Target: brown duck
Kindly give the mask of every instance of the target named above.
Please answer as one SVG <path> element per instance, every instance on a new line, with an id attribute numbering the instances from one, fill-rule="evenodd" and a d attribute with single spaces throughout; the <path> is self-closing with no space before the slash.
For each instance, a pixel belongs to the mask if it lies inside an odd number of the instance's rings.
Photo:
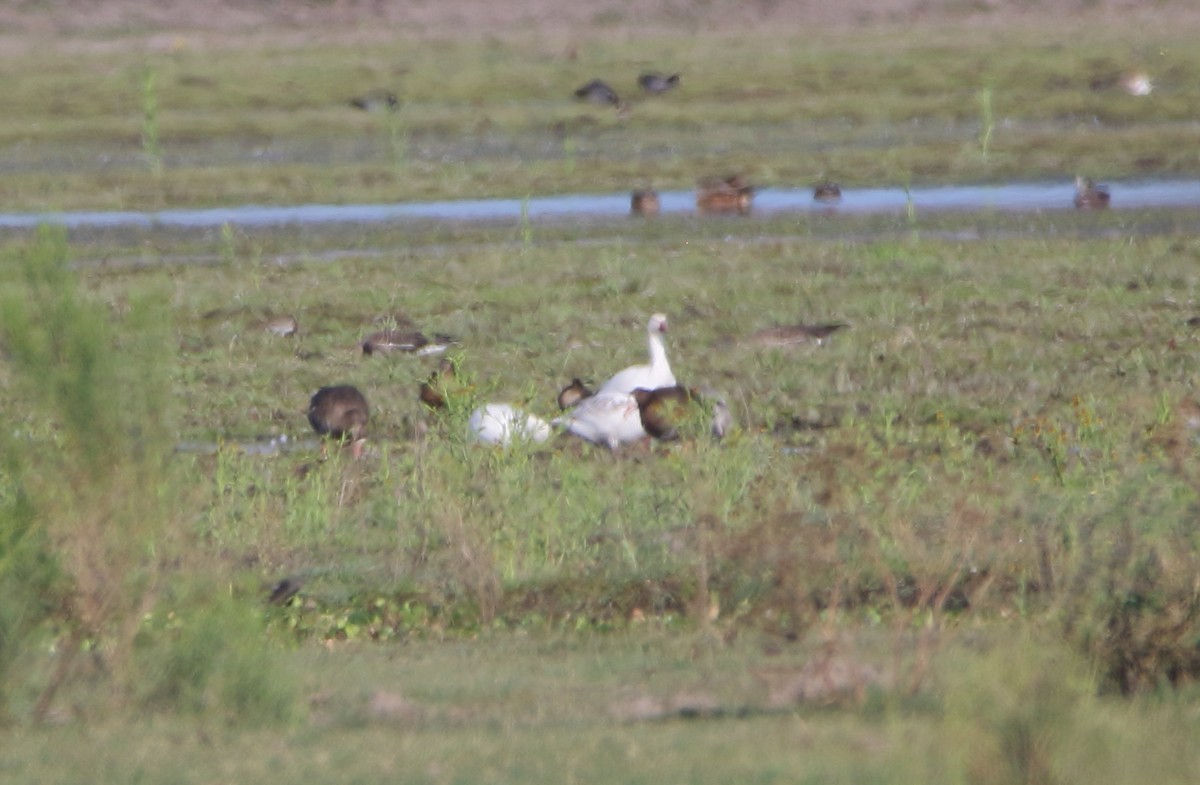
<path id="1" fill-rule="evenodd" d="M 842 196 L 840 186 L 836 183 L 826 179 L 818 183 L 814 188 L 813 195 L 813 199 L 818 202 L 831 203 L 840 201 Z"/>
<path id="2" fill-rule="evenodd" d="M 560 392 L 557 398 L 557 402 L 560 410 L 566 410 L 575 406 L 581 401 L 592 396 L 595 392 L 588 387 L 577 377 L 572 379 L 571 383 L 564 387 Z"/>
<path id="3" fill-rule="evenodd" d="M 298 331 L 298 323 L 296 319 L 289 315 L 283 315 L 274 317 L 266 321 L 263 326 L 266 331 L 280 337 L 290 337 L 295 335 Z"/>
<path id="4" fill-rule="evenodd" d="M 640 189 L 632 192 L 631 199 L 631 214 L 650 217 L 660 214 L 660 200 L 657 192 L 651 189 Z"/>
<path id="5" fill-rule="evenodd" d="M 383 330 L 368 335 L 361 343 L 362 353 L 366 355 L 396 353 L 409 353 L 421 356 L 441 354 L 450 346 L 459 342 L 455 338 L 437 333 L 431 338 L 418 331 Z"/>
<path id="6" fill-rule="evenodd" d="M 754 189 L 741 175 L 733 175 L 725 178 L 707 177 L 697 182 L 696 203 L 698 211 L 703 214 L 732 214 L 747 215 L 750 211 Z"/>
<path id="7" fill-rule="evenodd" d="M 454 362 L 448 358 L 443 358 L 438 367 L 425 382 L 421 383 L 419 390 L 419 398 L 423 404 L 432 409 L 446 409 L 446 401 L 447 387 L 456 377 L 456 370 Z"/>
<path id="8" fill-rule="evenodd" d="M 1079 209 L 1102 209 L 1108 207 L 1111 197 L 1107 186 L 1095 184 L 1091 178 L 1076 176 L 1076 193 L 1074 199 L 1074 206 Z"/>
<path id="9" fill-rule="evenodd" d="M 822 346 L 835 331 L 850 327 L 844 323 L 824 323 L 811 325 L 805 324 L 767 328 L 756 332 L 747 339 L 749 343 L 766 347 L 786 347 L 805 344 Z"/>
<path id="10" fill-rule="evenodd" d="M 355 387 L 347 384 L 320 388 L 311 398 L 308 413 L 309 423 L 318 434 L 343 444 L 349 443 L 354 458 L 360 458 L 366 438 L 366 430 L 369 417 L 369 407 L 365 396 Z"/>
<path id="11" fill-rule="evenodd" d="M 652 437 L 661 441 L 674 441 L 680 438 L 678 427 L 697 411 L 696 405 L 700 402 L 697 394 L 687 388 L 680 385 L 649 390 L 640 388 L 633 391 L 631 395 L 636 400 L 643 429 Z"/>

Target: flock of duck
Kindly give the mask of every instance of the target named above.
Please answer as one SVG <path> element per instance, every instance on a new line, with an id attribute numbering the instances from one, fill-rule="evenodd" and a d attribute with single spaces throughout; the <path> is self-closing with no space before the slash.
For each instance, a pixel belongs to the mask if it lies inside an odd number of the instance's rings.
<path id="1" fill-rule="evenodd" d="M 702 420 L 714 438 L 721 439 L 733 428 L 733 419 L 725 401 L 709 387 L 699 390 L 680 385 L 671 368 L 664 339 L 669 322 L 664 314 L 654 314 L 647 323 L 648 363 L 630 366 L 616 373 L 593 391 L 577 378 L 561 390 L 557 401 L 562 414 L 548 422 L 509 403 L 491 402 L 476 407 L 467 418 L 467 436 L 478 443 L 506 446 L 518 441 L 537 443 L 546 441 L 557 431 L 615 451 L 623 445 L 651 440 L 672 441 L 680 439 L 684 423 Z M 316 433 L 348 448 L 356 458 L 362 455 L 371 411 L 365 395 L 353 385 L 339 385 L 320 388 L 309 401 L 308 420 Z M 419 387 L 419 400 L 432 412 L 451 410 L 454 395 L 466 392 L 457 379 L 457 363 L 444 357 L 436 371 Z M 774 328 L 755 335 L 761 344 L 778 346 L 802 342 L 820 343 L 843 324 Z M 418 354 L 422 348 L 437 347 L 426 354 L 445 350 L 447 342 L 430 341 L 423 336 L 407 338 L 407 351 Z M 362 343 L 365 354 L 378 337 L 372 335 Z"/>
<path id="2" fill-rule="evenodd" d="M 724 177 L 704 177 L 696 182 L 696 209 L 701 214 L 749 214 L 755 188 L 742 176 L 735 174 Z M 622 117 L 629 112 L 629 106 L 610 85 L 600 79 L 592 79 L 574 92 L 575 98 L 592 103 L 615 106 Z M 1076 182 L 1075 207 L 1081 209 L 1100 209 L 1108 207 L 1110 200 L 1108 187 L 1096 184 L 1089 178 L 1078 176 Z M 1152 85 L 1148 75 L 1138 70 L 1112 77 L 1102 82 L 1093 80 L 1092 89 L 1116 85 L 1132 95 L 1143 96 L 1151 93 Z M 677 87 L 681 80 L 680 73 L 668 75 L 648 71 L 638 77 L 637 83 L 648 94 L 661 94 Z M 631 197 L 631 214 L 652 217 L 661 212 L 660 200 L 656 191 L 647 188 L 633 190 Z M 841 187 L 824 176 L 813 188 L 813 201 L 834 205 L 842 199 Z"/>
<path id="3" fill-rule="evenodd" d="M 696 182 L 696 210 L 703 215 L 735 214 L 744 216 L 750 213 L 755 188 L 739 173 L 722 177 L 703 177 Z M 604 80 L 595 77 L 574 91 L 575 98 L 590 103 L 615 107 L 622 118 L 628 116 L 631 106 Z M 1110 75 L 1092 80 L 1092 89 L 1106 89 L 1115 85 L 1134 96 L 1150 95 L 1153 83 L 1144 71 L 1132 71 L 1117 75 Z M 1081 209 L 1101 209 L 1110 206 L 1110 192 L 1106 186 L 1096 184 L 1089 178 L 1078 176 L 1076 180 L 1075 207 Z M 681 84 L 681 75 L 677 73 L 644 72 L 637 77 L 637 84 L 645 94 L 658 95 L 673 90 Z M 632 190 L 630 207 L 631 215 L 650 217 L 658 215 L 661 208 L 659 194 L 649 187 Z M 357 97 L 350 100 L 352 106 L 365 111 L 397 111 L 401 103 L 394 93 L 388 93 Z M 842 195 L 840 185 L 825 176 L 813 186 L 813 201 L 830 205 L 840 202 Z"/>

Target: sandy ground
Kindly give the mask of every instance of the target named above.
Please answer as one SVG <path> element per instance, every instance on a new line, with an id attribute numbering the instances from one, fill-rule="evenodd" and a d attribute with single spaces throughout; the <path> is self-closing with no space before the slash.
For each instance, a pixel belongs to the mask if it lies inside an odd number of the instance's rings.
<path id="1" fill-rule="evenodd" d="M 1048 24 L 1068 27 L 1101 17 L 1120 19 L 1141 30 L 1192 25 L 1200 32 L 1200 3 L 1195 0 L 844 0 L 504 0 L 19 0 L 0 4 L 0 56 L 13 56 L 32 46 L 44 45 L 101 49 L 126 46 L 133 42 L 149 50 L 177 45 L 179 35 L 189 35 L 189 42 L 221 47 L 270 43 L 277 46 L 302 45 L 315 39 L 361 41 L 406 37 L 457 38 L 541 35 L 563 40 L 604 36 L 626 37 L 680 32 L 705 33 L 769 31 L 776 34 L 812 35 L 815 29 L 874 26 L 902 29 L 907 25 L 940 22 L 975 25 Z"/>

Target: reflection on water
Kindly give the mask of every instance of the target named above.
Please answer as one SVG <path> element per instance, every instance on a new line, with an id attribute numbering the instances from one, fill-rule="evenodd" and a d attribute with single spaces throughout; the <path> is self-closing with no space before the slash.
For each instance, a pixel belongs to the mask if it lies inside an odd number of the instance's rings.
<path id="1" fill-rule="evenodd" d="M 483 221 L 518 221 L 526 213 L 531 220 L 576 217 L 615 217 L 629 214 L 630 194 L 607 195 L 565 195 L 518 200 L 514 199 L 463 200 L 400 204 L 310 205 L 276 207 L 251 205 L 225 208 L 147 212 L 72 212 L 37 214 L 0 213 L 0 228 L 25 229 L 44 223 L 62 224 L 68 228 L 210 228 L 223 226 L 260 227 L 291 224 L 367 223 L 412 220 Z M 756 192 L 752 208 L 756 214 L 799 212 L 863 214 L 905 212 L 910 206 L 919 213 L 933 211 L 1032 211 L 1073 209 L 1074 186 L 1073 182 L 1048 184 L 1029 183 L 988 186 L 949 186 L 905 189 L 889 188 L 843 189 L 843 199 L 835 205 L 814 202 L 811 189 L 765 188 Z M 1112 208 L 1200 207 L 1200 181 L 1145 181 L 1111 183 Z M 661 212 L 679 214 L 695 212 L 695 197 L 691 191 L 660 192 Z"/>

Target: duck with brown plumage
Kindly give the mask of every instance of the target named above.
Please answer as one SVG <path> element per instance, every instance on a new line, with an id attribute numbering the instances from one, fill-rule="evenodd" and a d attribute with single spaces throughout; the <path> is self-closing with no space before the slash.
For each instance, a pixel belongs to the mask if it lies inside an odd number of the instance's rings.
<path id="1" fill-rule="evenodd" d="M 344 445 L 348 445 L 354 458 L 361 457 L 367 434 L 367 425 L 369 418 L 369 406 L 364 394 L 352 385 L 339 385 L 320 388 L 311 398 L 308 413 L 308 419 L 313 429 L 320 435 Z"/>
<path id="2" fill-rule="evenodd" d="M 746 215 L 750 214 L 754 188 L 740 175 L 732 175 L 724 178 L 706 177 L 697 182 L 696 191 L 696 204 L 698 212 L 705 215 L 720 214 L 731 214 Z"/>
<path id="3" fill-rule="evenodd" d="M 361 343 L 361 348 L 364 355 L 400 353 L 407 353 L 419 356 L 429 356 L 444 353 L 450 346 L 459 343 L 455 337 L 437 333 L 431 338 L 419 331 L 412 331 L 388 329 L 375 332 L 365 337 Z"/>
<path id="4" fill-rule="evenodd" d="M 572 381 L 561 390 L 557 398 L 557 402 L 560 409 L 564 411 L 578 405 L 581 401 L 595 394 L 580 378 L 576 377 Z"/>
<path id="5" fill-rule="evenodd" d="M 787 347 L 805 345 L 823 346 L 835 332 L 850 327 L 845 323 L 819 323 L 817 324 L 800 324 L 766 328 L 754 333 L 745 341 L 750 344 L 765 347 Z"/>
<path id="6" fill-rule="evenodd" d="M 633 391 L 632 396 L 637 404 L 642 427 L 651 437 L 660 441 L 675 441 L 681 438 L 681 427 L 692 436 L 699 434 L 706 417 L 708 430 L 714 438 L 720 440 L 733 429 L 733 419 L 724 398 L 708 387 L 698 390 L 678 385 L 653 390 L 639 389 Z"/>

